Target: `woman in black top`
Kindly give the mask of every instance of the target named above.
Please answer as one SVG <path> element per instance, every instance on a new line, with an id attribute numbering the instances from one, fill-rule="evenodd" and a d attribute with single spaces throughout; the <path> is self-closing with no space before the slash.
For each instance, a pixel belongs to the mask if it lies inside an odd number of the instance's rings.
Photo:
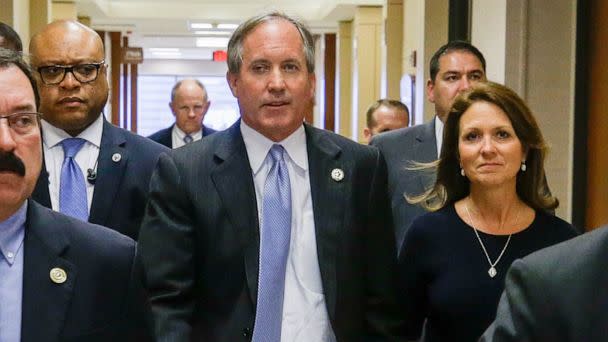
<path id="1" fill-rule="evenodd" d="M 543 164 L 546 151 L 546 145 L 534 117 L 523 101 L 511 90 L 499 84 L 489 82 L 479 84 L 457 97 L 446 122 L 440 159 L 430 165 L 418 166 L 423 169 L 437 168 L 437 181 L 428 193 L 407 200 L 422 205 L 433 211 L 416 219 L 407 233 L 400 255 L 400 274 L 409 339 L 416 339 L 423 335 L 426 341 L 476 341 L 494 318 L 507 269 L 514 260 L 537 250 L 574 237 L 576 233 L 570 224 L 545 212 L 557 208 L 558 200 L 550 195 L 545 185 Z"/>

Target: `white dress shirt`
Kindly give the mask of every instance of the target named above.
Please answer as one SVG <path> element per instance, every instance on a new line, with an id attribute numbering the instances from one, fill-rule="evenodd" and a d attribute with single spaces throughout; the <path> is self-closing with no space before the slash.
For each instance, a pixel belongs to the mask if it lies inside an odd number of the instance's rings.
<path id="1" fill-rule="evenodd" d="M 46 166 L 49 176 L 49 192 L 53 211 L 59 211 L 59 197 L 61 170 L 64 159 L 64 152 L 61 143 L 64 139 L 73 138 L 63 130 L 53 126 L 42 119 L 43 146 L 44 156 Z M 87 205 L 89 214 L 94 191 L 94 184 L 89 183 L 86 178 L 88 169 L 97 170 L 97 160 L 99 155 L 104 119 L 102 113 L 95 121 L 75 138 L 83 138 L 85 142 L 74 158 L 84 175 L 87 194 Z"/>
<path id="2" fill-rule="evenodd" d="M 173 126 L 172 133 L 172 147 L 173 149 L 181 147 L 185 145 L 184 138 L 186 135 L 185 131 L 184 133 L 176 124 Z M 202 139 L 202 134 L 203 130 L 202 129 L 190 135 L 193 139 L 192 142 Z"/>
<path id="3" fill-rule="evenodd" d="M 317 252 L 315 229 L 308 165 L 308 159 L 304 126 L 302 126 L 279 144 L 285 149 L 284 156 L 290 179 L 292 205 L 291 238 L 286 270 L 282 325 L 281 341 L 298 342 L 318 341 L 323 342 L 336 341 L 328 315 L 322 283 Z M 268 152 L 275 143 L 248 126 L 241 120 L 241 131 L 245 144 L 254 179 L 260 228 L 262 224 L 262 198 L 266 179 L 272 163 L 271 158 L 267 158 Z"/>
<path id="4" fill-rule="evenodd" d="M 444 123 L 440 120 L 438 116 L 435 116 L 434 121 L 435 119 L 435 133 L 437 145 L 436 144 L 437 152 L 437 157 L 439 158 L 440 156 L 443 138 Z"/>

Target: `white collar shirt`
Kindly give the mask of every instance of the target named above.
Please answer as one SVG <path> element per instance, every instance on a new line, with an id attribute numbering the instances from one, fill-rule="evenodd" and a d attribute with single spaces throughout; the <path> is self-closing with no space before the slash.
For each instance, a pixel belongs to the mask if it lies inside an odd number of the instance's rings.
<path id="1" fill-rule="evenodd" d="M 435 116 L 434 121 L 435 119 L 435 134 L 437 145 L 436 143 L 437 153 L 437 158 L 439 158 L 441 151 L 442 144 L 443 138 L 444 123 L 440 120 L 438 116 Z"/>
<path id="2" fill-rule="evenodd" d="M 267 156 L 272 144 L 281 144 L 285 150 L 284 157 L 288 170 L 290 181 L 292 206 L 291 235 L 286 271 L 283 310 L 281 341 L 298 342 L 318 341 L 323 342 L 336 341 L 327 311 L 321 277 L 317 252 L 315 229 L 309 174 L 309 169 L 305 130 L 303 125 L 283 141 L 276 143 L 270 140 L 241 121 L 241 130 L 253 174 L 260 227 L 262 226 L 262 213 L 261 209 L 264 186 L 272 162 Z"/>
<path id="3" fill-rule="evenodd" d="M 173 149 L 181 147 L 185 145 L 186 145 L 184 138 L 186 135 L 185 131 L 184 133 L 176 124 L 173 126 L 172 133 L 172 147 Z M 202 129 L 189 135 L 193 138 L 192 142 L 202 139 Z"/>
<path id="4" fill-rule="evenodd" d="M 64 158 L 64 152 L 61 143 L 64 139 L 73 137 L 63 130 L 52 125 L 42 119 L 43 145 L 44 157 L 47 171 L 49 175 L 49 192 L 53 211 L 59 211 L 59 197 L 61 170 Z M 104 118 L 101 113 L 97 119 L 75 138 L 85 139 L 85 142 L 74 158 L 82 172 L 85 179 L 85 183 L 87 194 L 87 206 L 90 214 L 91 203 L 94 191 L 94 184 L 87 181 L 87 170 L 92 170 L 97 171 L 97 162 L 99 154 L 102 137 Z"/>

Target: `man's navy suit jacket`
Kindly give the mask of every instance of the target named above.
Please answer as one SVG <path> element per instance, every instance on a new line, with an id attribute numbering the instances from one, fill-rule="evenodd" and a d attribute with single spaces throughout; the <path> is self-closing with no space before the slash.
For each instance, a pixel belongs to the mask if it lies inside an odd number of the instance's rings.
<path id="1" fill-rule="evenodd" d="M 257 301 L 259 252 L 259 221 L 253 177 L 239 122 L 230 128 L 161 156 L 151 181 L 150 200 L 140 235 L 139 250 L 146 275 L 146 285 L 150 294 L 158 341 L 246 341 L 251 340 Z M 402 319 L 395 301 L 396 256 L 387 191 L 386 164 L 376 148 L 361 145 L 333 133 L 317 129 L 305 124 L 311 193 L 319 267 L 326 307 L 337 341 L 386 341 L 399 340 Z M 344 178 L 335 178 L 336 170 L 342 170 Z"/>
<path id="2" fill-rule="evenodd" d="M 141 270 L 135 261 L 136 245 L 132 239 L 106 228 L 77 220 L 46 208 L 30 199 L 25 226 L 21 342 L 87 341 L 152 341 L 150 309 L 141 284 Z M 67 279 L 62 283 L 54 283 L 50 276 L 50 271 L 57 267 L 65 271 Z"/>
<path id="3" fill-rule="evenodd" d="M 104 120 L 103 129 L 97 167 L 97 176 L 95 182 L 95 188 L 90 209 L 89 222 L 108 227 L 137 240 L 140 226 L 148 196 L 149 179 L 160 154 L 170 150 L 146 138 L 117 127 Z M 48 173 L 44 165 L 33 194 L 32 198 L 44 206 L 51 208 L 48 181 Z"/>
<path id="4" fill-rule="evenodd" d="M 147 137 L 150 139 L 170 148 L 172 148 L 172 132 L 174 125 L 163 129 Z M 202 137 L 205 137 L 212 134 L 217 132 L 209 127 L 203 126 Z"/>

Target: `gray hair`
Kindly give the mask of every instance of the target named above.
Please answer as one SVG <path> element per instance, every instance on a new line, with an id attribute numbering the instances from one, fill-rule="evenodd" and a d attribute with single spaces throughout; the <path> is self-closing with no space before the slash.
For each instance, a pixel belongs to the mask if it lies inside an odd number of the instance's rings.
<path id="1" fill-rule="evenodd" d="M 183 79 L 179 81 L 173 86 L 171 93 L 171 101 L 172 103 L 175 99 L 177 92 L 181 86 L 183 82 L 188 80 L 192 81 L 202 89 L 204 93 L 204 102 L 208 101 L 208 96 L 207 91 L 205 87 L 199 80 L 195 79 Z"/>
<path id="2" fill-rule="evenodd" d="M 29 63 L 25 60 L 23 56 L 20 52 L 10 49 L 0 47 L 0 70 L 5 69 L 13 65 L 19 68 L 25 75 L 28 79 L 32 87 L 35 99 L 35 103 L 37 108 L 39 107 L 40 103 L 40 98 L 38 90 L 36 81 Z"/>
<path id="3" fill-rule="evenodd" d="M 228 45 L 228 68 L 230 73 L 235 74 L 239 73 L 242 65 L 243 42 L 247 35 L 258 26 L 269 21 L 280 19 L 285 20 L 294 25 L 300 34 L 303 45 L 303 52 L 305 57 L 307 68 L 309 73 L 313 73 L 315 66 L 315 51 L 313 35 L 304 23 L 281 12 L 274 11 L 269 13 L 259 15 L 251 18 L 239 25 L 230 38 Z"/>

